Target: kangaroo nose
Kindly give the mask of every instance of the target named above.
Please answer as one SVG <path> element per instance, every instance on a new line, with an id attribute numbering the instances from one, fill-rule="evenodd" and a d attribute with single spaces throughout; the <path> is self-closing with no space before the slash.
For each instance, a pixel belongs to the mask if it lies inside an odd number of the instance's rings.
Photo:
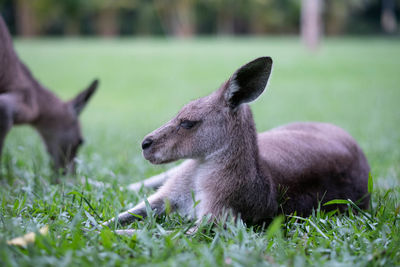
<path id="1" fill-rule="evenodd" d="M 144 140 L 142 144 L 142 149 L 144 150 L 150 147 L 153 142 L 153 140 L 149 138 L 148 138 Z"/>

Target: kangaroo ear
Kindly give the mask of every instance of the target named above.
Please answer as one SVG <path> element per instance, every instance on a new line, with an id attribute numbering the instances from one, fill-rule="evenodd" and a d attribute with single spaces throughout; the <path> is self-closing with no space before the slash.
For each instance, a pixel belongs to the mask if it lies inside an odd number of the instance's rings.
<path id="1" fill-rule="evenodd" d="M 267 84 L 272 68 L 273 60 L 269 57 L 260 57 L 248 63 L 237 70 L 231 77 L 226 84 L 225 89 L 224 97 L 230 107 L 234 109 L 240 105 L 240 104 L 250 102 L 256 99 L 264 90 Z"/>
<path id="2" fill-rule="evenodd" d="M 73 109 L 78 116 L 86 105 L 89 100 L 96 90 L 98 86 L 99 82 L 97 79 L 95 79 L 88 88 L 83 91 L 70 101 L 70 103 Z"/>

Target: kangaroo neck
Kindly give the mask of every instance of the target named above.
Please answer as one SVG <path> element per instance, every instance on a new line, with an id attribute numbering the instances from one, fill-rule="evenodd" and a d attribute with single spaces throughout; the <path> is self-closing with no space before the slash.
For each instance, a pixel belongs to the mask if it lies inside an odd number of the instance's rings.
<path id="1" fill-rule="evenodd" d="M 257 137 L 254 122 L 252 118 L 250 109 L 247 106 L 240 115 L 239 120 L 235 121 L 227 132 L 226 143 L 218 151 L 211 155 L 203 162 L 202 169 L 208 170 L 205 179 L 201 182 L 202 186 L 209 194 L 213 200 L 211 206 L 211 211 L 215 213 L 226 208 L 230 209 L 236 214 L 240 214 L 241 218 L 250 223 L 258 223 L 269 219 L 275 214 L 277 207 L 276 196 L 272 179 L 261 171 L 259 160 L 259 155 Z"/>
<path id="2" fill-rule="evenodd" d="M 259 170 L 259 165 L 257 139 L 257 134 L 250 109 L 247 105 L 237 112 L 241 114 L 235 114 L 235 119 L 231 125 L 227 128 L 227 135 L 226 140 L 223 146 L 213 153 L 205 158 L 205 162 L 208 164 L 212 164 L 216 171 L 229 173 L 230 178 L 239 177 L 255 177 L 260 175 Z"/>

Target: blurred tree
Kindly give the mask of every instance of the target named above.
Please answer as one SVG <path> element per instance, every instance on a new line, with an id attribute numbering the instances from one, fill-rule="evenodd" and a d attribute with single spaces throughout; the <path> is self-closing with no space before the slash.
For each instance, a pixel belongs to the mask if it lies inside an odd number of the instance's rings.
<path id="1" fill-rule="evenodd" d="M 0 15 L 2 16 L 6 23 L 11 34 L 15 34 L 16 31 L 15 26 L 15 20 L 13 14 L 15 13 L 14 9 L 14 5 L 12 0 L 0 0 Z"/>
<path id="2" fill-rule="evenodd" d="M 137 22 L 135 26 L 136 33 L 141 35 L 164 34 L 169 34 L 162 22 L 156 7 L 152 1 L 144 1 L 136 8 L 137 14 Z"/>
<path id="3" fill-rule="evenodd" d="M 216 17 L 214 23 L 216 29 L 215 32 L 222 35 L 241 34 L 254 34 L 277 33 L 293 33 L 298 32 L 300 5 L 299 0 L 254 0 L 250 1 L 246 0 L 201 0 L 201 2 L 205 6 L 201 8 Z M 210 16 L 203 15 L 200 16 L 209 19 Z"/>
<path id="4" fill-rule="evenodd" d="M 66 21 L 65 30 L 66 34 L 71 35 L 78 35 L 80 32 L 80 20 L 84 13 L 88 11 L 90 7 L 88 6 L 87 1 L 73 0 L 61 0 L 63 1 L 58 1 L 57 3 L 63 11 L 63 12 L 65 16 L 65 23 Z"/>
<path id="5" fill-rule="evenodd" d="M 216 27 L 215 29 L 216 21 L 216 11 L 214 7 L 208 2 L 211 0 L 200 0 L 195 2 L 194 8 L 195 14 L 195 19 L 196 33 L 199 34 L 215 34 L 216 32 Z"/>
<path id="6" fill-rule="evenodd" d="M 237 1 L 227 0 L 217 0 L 213 1 L 215 2 L 217 13 L 217 24 L 216 26 L 217 30 L 217 34 L 222 35 L 227 35 L 234 34 L 235 30 L 235 26 L 234 24 L 235 18 L 235 14 L 237 11 Z"/>
<path id="7" fill-rule="evenodd" d="M 96 32 L 103 36 L 115 36 L 119 34 L 164 34 L 182 37 L 191 36 L 196 33 L 229 35 L 236 34 L 298 33 L 300 28 L 305 42 L 312 39 L 319 40 L 310 31 L 321 33 L 323 24 L 326 35 L 331 35 L 349 33 L 378 33 L 384 31 L 390 33 L 397 33 L 397 17 L 399 10 L 400 0 L 225 0 L 76 0 L 0 0 L 0 4 L 7 3 L 8 22 L 15 22 L 17 32 L 27 36 L 39 33 L 50 34 L 92 34 Z M 313 12 L 312 7 L 316 7 L 321 11 Z M 315 4 L 306 5 L 310 2 Z"/>
<path id="8" fill-rule="evenodd" d="M 250 32 L 254 34 L 277 33 L 297 33 L 299 30 L 300 10 L 301 6 L 300 1 L 296 0 L 283 0 L 279 1 L 269 0 L 265 0 L 263 1 L 253 1 L 251 7 L 249 14 L 250 28 Z"/>
<path id="9" fill-rule="evenodd" d="M 105 37 L 112 37 L 118 35 L 118 27 L 117 18 L 119 6 L 115 4 L 120 1 L 104 0 L 95 0 L 91 3 L 97 11 L 97 24 L 96 22 L 97 33 Z"/>
<path id="10" fill-rule="evenodd" d="M 213 31 L 219 35 L 231 35 L 235 33 L 235 19 L 238 7 L 238 2 L 242 0 L 199 0 L 200 5 L 196 5 L 201 8 L 201 13 L 197 17 L 209 20 L 212 18 L 213 22 Z M 198 21 L 197 24 L 205 24 L 205 21 Z M 204 14 L 205 12 L 209 15 Z M 248 2 L 251 3 L 251 1 Z"/>
<path id="11" fill-rule="evenodd" d="M 101 36 L 110 37 L 115 36 L 119 34 L 119 26 L 118 19 L 119 13 L 121 9 L 132 9 L 136 8 L 144 2 L 140 0 L 85 0 L 91 3 L 92 10 L 96 10 L 97 18 L 97 31 Z"/>
<path id="12" fill-rule="evenodd" d="M 98 32 L 101 36 L 108 37 L 112 37 L 117 35 L 118 34 L 117 13 L 117 8 L 113 6 L 111 6 L 107 8 L 102 8 L 98 14 L 97 27 Z"/>
<path id="13" fill-rule="evenodd" d="M 193 0 L 153 0 L 154 5 L 163 27 L 166 33 L 178 37 L 189 37 L 193 35 L 195 29 L 194 24 L 194 20 Z"/>
<path id="14" fill-rule="evenodd" d="M 327 35 L 340 35 L 345 33 L 348 28 L 349 24 L 354 22 L 352 18 L 359 12 L 364 12 L 365 8 L 373 2 L 377 2 L 381 0 L 325 0 L 324 15 L 325 31 Z"/>
<path id="15" fill-rule="evenodd" d="M 325 17 L 326 33 L 329 35 L 337 35 L 347 33 L 354 33 L 361 34 L 372 33 L 376 34 L 382 31 L 389 33 L 395 33 L 397 28 L 397 22 L 396 15 L 399 11 L 400 0 L 325 0 Z"/>
<path id="16" fill-rule="evenodd" d="M 396 32 L 397 28 L 397 21 L 395 11 L 395 4 L 396 4 L 394 0 L 382 0 L 382 6 L 381 21 L 382 29 L 387 33 L 392 34 Z"/>
<path id="17" fill-rule="evenodd" d="M 34 8 L 41 26 L 42 31 L 52 27 L 52 25 L 59 23 L 64 29 L 64 33 L 68 35 L 76 35 L 80 34 L 80 27 L 82 18 L 86 13 L 90 11 L 90 4 L 88 1 L 72 0 L 61 0 L 57 1 L 47 0 L 31 0 L 34 4 Z"/>
<path id="18" fill-rule="evenodd" d="M 303 41 L 310 50 L 316 50 L 318 46 L 321 33 L 321 26 L 322 22 L 321 15 L 321 7 L 322 5 L 321 0 L 302 0 L 301 23 L 301 35 Z"/>
<path id="19" fill-rule="evenodd" d="M 38 30 L 37 19 L 36 15 L 34 11 L 34 1 L 30 0 L 16 0 L 16 10 L 17 14 L 16 19 L 17 32 L 21 35 L 27 37 L 36 35 Z"/>
<path id="20" fill-rule="evenodd" d="M 350 13 L 350 6 L 348 0 L 325 0 L 325 8 L 324 12 L 325 16 L 325 31 L 327 35 L 338 35 L 343 33 L 346 27 Z"/>

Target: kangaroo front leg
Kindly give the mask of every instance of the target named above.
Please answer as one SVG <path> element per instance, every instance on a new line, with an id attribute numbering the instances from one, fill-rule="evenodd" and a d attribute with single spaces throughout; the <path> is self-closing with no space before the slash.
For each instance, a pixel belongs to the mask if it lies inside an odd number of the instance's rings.
<path id="1" fill-rule="evenodd" d="M 146 205 L 144 201 L 143 201 L 131 209 L 120 214 L 115 218 L 111 219 L 107 221 L 102 224 L 103 226 L 107 226 L 109 227 L 116 223 L 122 226 L 129 224 L 142 217 L 143 218 L 147 216 Z M 159 191 L 149 197 L 148 200 L 151 209 L 155 211 L 157 215 L 165 212 L 165 201 L 166 197 L 163 192 Z"/>
<path id="2" fill-rule="evenodd" d="M 163 183 L 168 179 L 169 175 L 169 171 L 167 171 L 160 174 L 153 176 L 142 181 L 141 181 L 128 185 L 128 189 L 131 191 L 133 191 L 137 192 L 143 187 L 154 189 L 156 189 L 162 186 Z"/>
<path id="3" fill-rule="evenodd" d="M 166 180 L 171 179 L 173 179 L 178 176 L 182 174 L 182 171 L 186 169 L 190 163 L 190 160 L 185 161 L 179 165 L 167 171 L 151 177 L 139 182 L 128 185 L 128 189 L 132 191 L 138 191 L 143 187 L 154 189 L 158 189 L 160 187 L 164 184 Z"/>
<path id="4" fill-rule="evenodd" d="M 191 179 L 193 172 L 197 165 L 196 161 L 188 160 L 181 164 L 178 172 L 169 178 L 161 188 L 159 188 L 157 192 L 148 198 L 150 208 L 158 214 L 164 213 L 166 208 L 166 201 L 168 201 L 170 205 L 171 211 L 179 210 L 184 215 L 194 215 L 194 205 L 192 197 L 192 193 L 194 189 L 192 180 Z M 102 226 L 109 226 L 116 224 L 125 225 L 131 223 L 141 217 L 146 217 L 147 213 L 145 201 L 138 204 L 138 205 L 131 209 L 118 215 L 117 217 L 103 223 Z M 129 235 L 135 231 L 129 230 L 130 231 L 119 230 L 117 234 L 127 234 Z"/>
<path id="5" fill-rule="evenodd" d="M 11 128 L 13 124 L 13 109 L 14 111 L 13 104 L 13 98 L 8 95 L 5 94 L 0 96 L 0 157 L 1 155 L 5 138 L 8 132 Z"/>

